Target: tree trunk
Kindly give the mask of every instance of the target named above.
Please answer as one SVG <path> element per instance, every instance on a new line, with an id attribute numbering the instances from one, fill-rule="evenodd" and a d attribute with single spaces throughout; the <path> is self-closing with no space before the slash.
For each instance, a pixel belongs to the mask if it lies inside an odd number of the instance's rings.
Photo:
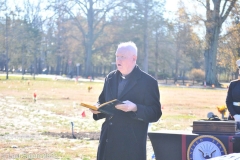
<path id="1" fill-rule="evenodd" d="M 60 55 L 57 55 L 57 61 L 56 72 L 55 73 L 56 75 L 60 75 L 61 73 L 61 59 Z"/>
<path id="2" fill-rule="evenodd" d="M 155 78 L 158 79 L 158 65 L 159 51 L 158 53 L 159 49 L 159 45 L 158 36 L 160 35 L 156 34 L 155 39 Z"/>
<path id="3" fill-rule="evenodd" d="M 207 26 L 207 30 L 205 38 L 206 38 L 207 42 L 207 46 L 204 52 L 205 64 L 205 76 L 206 84 L 208 85 L 212 85 L 219 86 L 219 83 L 217 77 L 217 64 L 216 66 L 217 54 L 218 42 L 221 25 L 216 22 L 214 24 L 212 21 L 212 25 Z"/>
<path id="4" fill-rule="evenodd" d="M 92 59 L 92 45 L 88 45 L 87 43 L 86 52 L 86 58 L 85 67 L 85 71 L 84 76 L 87 77 L 91 75 L 91 71 Z"/>
<path id="5" fill-rule="evenodd" d="M 179 44 L 177 44 L 177 48 L 175 58 L 175 67 L 174 80 L 174 84 L 177 82 L 178 78 L 178 73 L 179 67 L 180 57 L 179 53 L 180 54 Z"/>
<path id="6" fill-rule="evenodd" d="M 22 81 L 24 78 L 24 72 L 25 74 L 24 70 L 25 72 L 24 61 L 24 46 L 22 46 L 21 50 L 22 58 L 21 56 L 22 60 L 21 58 L 22 62 Z"/>
<path id="7" fill-rule="evenodd" d="M 92 0 L 90 0 L 89 3 L 89 7 L 87 15 L 88 19 L 87 17 L 88 23 L 88 31 L 86 37 L 86 42 L 85 46 L 86 56 L 85 71 L 84 76 L 87 77 L 91 75 L 91 70 L 92 66 L 91 68 L 92 62 L 92 46 L 94 42 L 93 35 L 94 30 L 93 26 L 94 20 L 94 15 L 93 4 L 94 4 Z"/>
<path id="8" fill-rule="evenodd" d="M 148 73 L 148 1 L 146 0 L 143 2 L 145 3 L 144 18 L 144 60 L 143 64 L 144 66 L 143 68 L 146 73 Z"/>
<path id="9" fill-rule="evenodd" d="M 217 52 L 219 36 L 221 27 L 223 22 L 225 21 L 233 7 L 237 0 L 228 1 L 228 0 L 223 1 L 224 5 L 221 4 L 222 0 L 216 0 L 211 2 L 210 4 L 210 0 L 206 0 L 206 14 L 207 20 L 205 21 L 206 33 L 205 37 L 206 41 L 206 48 L 204 53 L 205 63 L 205 76 L 206 84 L 209 85 L 213 85 L 218 86 L 220 85 L 217 79 L 216 62 L 217 56 Z M 214 6 L 212 11 L 210 5 L 213 4 Z M 226 5 L 228 2 L 230 6 L 226 7 Z M 221 9 L 222 6 L 222 11 Z"/>
<path id="10" fill-rule="evenodd" d="M 212 36 L 210 37 L 209 38 L 208 45 L 209 47 L 205 49 L 204 55 L 205 59 L 205 76 L 206 84 L 208 85 L 212 85 L 219 86 L 219 83 L 217 77 L 216 67 L 217 51 L 218 43 L 220 28 L 219 26 L 215 26 L 215 28 L 209 30 L 209 32 L 205 35 L 208 36 Z"/>
<path id="11" fill-rule="evenodd" d="M 34 67 L 33 70 L 34 68 L 33 73 L 33 78 L 35 81 L 35 77 L 37 70 L 37 49 L 35 49 L 34 52 L 34 64 L 33 65 Z M 35 47 L 36 48 L 37 48 L 36 44 Z"/>

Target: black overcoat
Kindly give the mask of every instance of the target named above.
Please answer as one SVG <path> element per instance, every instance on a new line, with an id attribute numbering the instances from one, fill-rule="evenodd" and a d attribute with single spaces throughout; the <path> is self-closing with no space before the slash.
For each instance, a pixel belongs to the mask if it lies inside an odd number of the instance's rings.
<path id="1" fill-rule="evenodd" d="M 122 101 L 129 100 L 137 105 L 137 112 L 124 112 L 116 109 L 116 113 L 112 117 L 102 113 L 93 115 L 93 119 L 97 120 L 105 118 L 105 120 L 102 126 L 98 149 L 97 160 L 146 160 L 146 142 L 148 126 L 149 122 L 157 122 L 162 114 L 160 102 L 160 95 L 157 81 L 152 77 L 144 72 L 136 65 L 132 72 L 130 77 L 124 89 L 118 99 Z M 99 102 L 100 104 L 117 98 L 118 83 L 119 77 L 121 73 L 117 70 L 110 73 L 105 79 L 104 87 L 102 92 L 99 97 Z"/>
<path id="2" fill-rule="evenodd" d="M 240 81 L 239 79 L 237 80 L 231 81 L 230 85 L 229 85 L 226 101 L 226 103 L 228 110 L 233 117 L 236 114 L 240 114 L 240 106 L 235 106 L 234 107 L 233 102 L 240 102 Z"/>

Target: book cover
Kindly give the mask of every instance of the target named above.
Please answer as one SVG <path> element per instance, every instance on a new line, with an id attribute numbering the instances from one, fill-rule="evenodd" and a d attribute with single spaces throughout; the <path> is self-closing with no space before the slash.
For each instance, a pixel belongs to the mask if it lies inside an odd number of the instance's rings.
<path id="1" fill-rule="evenodd" d="M 102 104 L 97 107 L 95 106 L 83 103 L 81 103 L 81 106 L 92 109 L 93 110 L 100 111 L 98 112 L 104 113 L 110 115 L 114 115 L 114 113 L 117 109 L 114 107 L 118 104 L 121 104 L 122 102 L 116 99 L 109 101 Z"/>

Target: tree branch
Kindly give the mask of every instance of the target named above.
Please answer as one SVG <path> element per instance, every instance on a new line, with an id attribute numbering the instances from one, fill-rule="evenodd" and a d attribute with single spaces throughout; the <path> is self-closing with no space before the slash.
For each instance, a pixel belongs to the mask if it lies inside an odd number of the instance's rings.
<path id="1" fill-rule="evenodd" d="M 210 19 L 211 15 L 210 4 L 209 0 L 206 0 L 206 14 L 207 20 Z"/>
<path id="2" fill-rule="evenodd" d="M 78 5 L 81 9 L 81 11 L 83 11 L 86 16 L 87 14 L 88 9 L 86 4 L 88 3 L 85 1 L 85 4 L 80 1 L 76 1 L 76 5 L 77 3 Z"/>
<path id="3" fill-rule="evenodd" d="M 5 11 L 7 8 L 6 4 L 6 0 L 5 0 L 1 2 L 0 3 L 0 10 Z"/>
<path id="4" fill-rule="evenodd" d="M 198 0 L 197 1 L 202 4 L 206 9 L 207 7 L 202 1 Z"/>
<path id="5" fill-rule="evenodd" d="M 97 52 L 106 47 L 110 46 L 114 44 L 119 43 L 119 41 L 114 41 L 110 43 L 107 43 L 97 48 L 92 51 L 93 54 Z"/>
<path id="6" fill-rule="evenodd" d="M 221 18 L 220 21 L 221 24 L 225 21 L 228 16 L 230 12 L 234 6 L 237 0 L 232 0 L 229 7 L 228 8 L 224 16 L 223 17 L 219 17 Z"/>
<path id="7" fill-rule="evenodd" d="M 114 9 L 122 3 L 123 2 L 117 3 L 114 5 L 110 6 L 110 5 L 106 7 L 108 8 L 104 11 L 102 16 L 100 17 L 99 21 L 97 21 L 93 27 L 95 29 L 98 24 L 104 19 L 106 15 L 110 10 Z M 104 10 L 102 9 L 100 10 L 99 10 L 95 13 L 98 14 L 99 14 L 101 10 L 102 11 Z"/>
<path id="8" fill-rule="evenodd" d="M 225 0 L 222 11 L 220 15 L 220 17 L 222 17 L 224 13 L 226 5 L 228 1 L 229 0 Z"/>

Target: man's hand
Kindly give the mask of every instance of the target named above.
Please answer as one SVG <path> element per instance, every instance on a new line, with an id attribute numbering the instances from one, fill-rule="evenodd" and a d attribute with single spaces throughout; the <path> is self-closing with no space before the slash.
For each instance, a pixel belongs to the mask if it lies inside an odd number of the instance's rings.
<path id="1" fill-rule="evenodd" d="M 133 102 L 126 100 L 128 101 L 123 101 L 123 104 L 119 104 L 115 106 L 115 108 L 121 110 L 125 112 L 130 112 L 131 111 L 136 112 L 137 111 L 137 107 L 136 104 L 133 103 Z"/>
<path id="2" fill-rule="evenodd" d="M 102 112 L 100 112 L 95 110 L 89 109 L 93 114 L 97 114 Z M 97 103 L 93 106 L 96 106 L 98 109 L 98 106 L 101 104 Z"/>

